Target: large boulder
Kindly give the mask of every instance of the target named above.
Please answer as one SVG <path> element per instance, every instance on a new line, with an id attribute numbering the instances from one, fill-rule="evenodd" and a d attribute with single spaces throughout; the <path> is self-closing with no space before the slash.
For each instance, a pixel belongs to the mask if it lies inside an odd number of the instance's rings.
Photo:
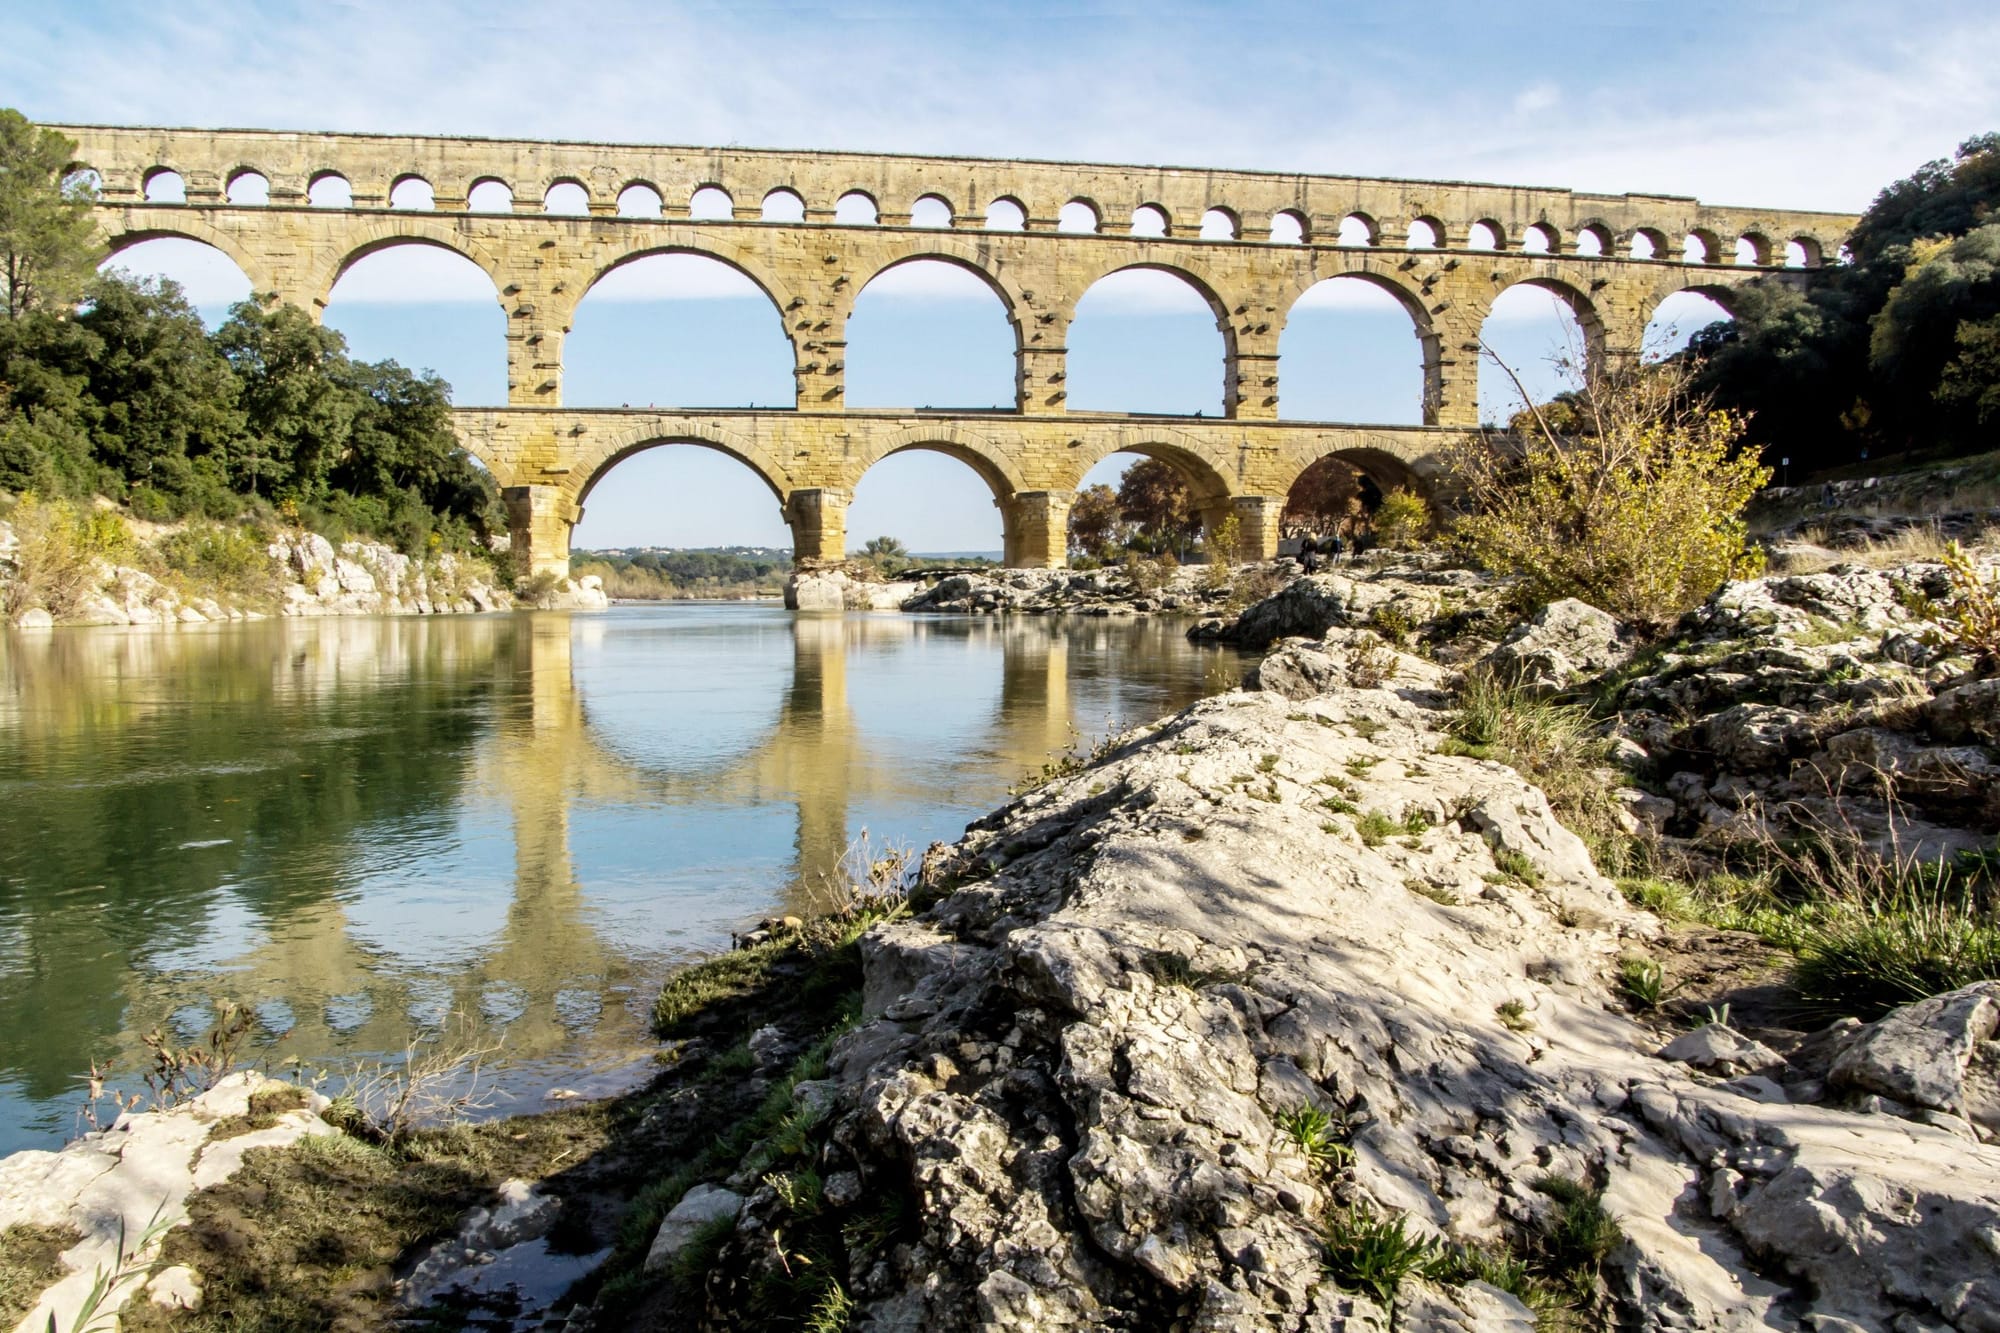
<path id="1" fill-rule="evenodd" d="M 1484 659 L 1489 669 L 1499 678 L 1541 690 L 1561 690 L 1586 677 L 1597 675 L 1625 661 L 1631 655 L 1630 633 L 1611 615 L 1577 599 L 1567 597 L 1544 606 L 1516 628 Z"/>
<path id="2" fill-rule="evenodd" d="M 1966 1113 L 1966 1072 L 1977 1050 L 2000 1029 L 2000 982 L 1983 982 L 1899 1008 L 1862 1030 L 1860 1037 L 1833 1062 L 1828 1083 L 1888 1097 L 1907 1105 L 1957 1114 Z"/>

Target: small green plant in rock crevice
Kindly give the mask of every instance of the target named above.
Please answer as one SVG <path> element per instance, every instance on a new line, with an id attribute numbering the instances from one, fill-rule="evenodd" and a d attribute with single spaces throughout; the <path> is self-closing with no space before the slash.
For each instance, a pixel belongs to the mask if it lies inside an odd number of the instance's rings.
<path id="1" fill-rule="evenodd" d="M 1660 964 L 1653 959 L 1635 956 L 1622 959 L 1619 966 L 1619 980 L 1622 991 L 1635 1003 L 1646 1010 L 1657 1009 L 1665 993 L 1664 973 Z"/>
<path id="2" fill-rule="evenodd" d="M 1325 1266 L 1329 1276 L 1343 1289 L 1368 1293 L 1393 1312 L 1403 1282 L 1429 1275 L 1446 1252 L 1436 1239 L 1413 1233 L 1404 1214 L 1382 1215 L 1364 1200 L 1360 1199 L 1331 1213 L 1324 1229 Z"/>
<path id="3" fill-rule="evenodd" d="M 1344 1128 L 1337 1119 L 1320 1108 L 1306 1105 L 1290 1111 L 1281 1112 L 1274 1118 L 1278 1129 L 1293 1143 L 1312 1166 L 1323 1171 L 1337 1171 L 1353 1161 L 1355 1151 L 1346 1143 Z"/>

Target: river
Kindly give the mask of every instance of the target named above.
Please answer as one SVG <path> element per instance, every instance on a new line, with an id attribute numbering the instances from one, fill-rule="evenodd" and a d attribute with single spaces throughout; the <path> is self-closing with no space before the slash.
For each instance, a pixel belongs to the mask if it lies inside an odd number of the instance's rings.
<path id="1" fill-rule="evenodd" d="M 110 1064 L 113 1086 L 137 1090 L 150 1027 L 180 1045 L 209 1031 L 216 1002 L 234 999 L 256 1014 L 243 1056 L 274 1067 L 290 1056 L 335 1075 L 444 1027 L 471 1044 L 498 1043 L 493 1090 L 500 1109 L 539 1109 L 553 1087 L 595 1092 L 634 1081 L 648 1060 L 647 1016 L 662 975 L 764 914 L 811 911 L 853 840 L 912 848 L 955 836 L 1055 752 L 1234 685 L 1244 666 L 1232 652 L 1190 645 L 1172 620 L 795 616 L 769 604 L 674 604 L 596 614 L 280 621 L 162 630 L 65 628 L 46 635 L 0 634 L 0 1151 L 55 1146 L 79 1129 L 85 1070 Z"/>

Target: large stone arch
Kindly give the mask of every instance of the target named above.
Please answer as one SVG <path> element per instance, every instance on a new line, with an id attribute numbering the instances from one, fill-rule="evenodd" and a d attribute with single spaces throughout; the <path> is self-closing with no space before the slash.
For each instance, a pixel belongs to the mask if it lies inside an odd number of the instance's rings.
<path id="1" fill-rule="evenodd" d="M 782 507 L 798 483 L 763 443 L 716 421 L 664 418 L 625 430 L 584 451 L 576 458 L 563 488 L 578 510 L 598 483 L 618 462 L 647 449 L 672 445 L 690 445 L 708 448 L 729 455 L 750 468 L 769 488 Z"/>
<path id="2" fill-rule="evenodd" d="M 333 288 L 351 267 L 369 256 L 399 244 L 422 244 L 448 250 L 476 264 L 487 276 L 493 287 L 495 301 L 505 307 L 504 263 L 499 255 L 449 220 L 431 220 L 437 216 L 412 212 L 370 217 L 367 224 L 345 238 L 341 251 L 318 265 L 304 286 L 316 306 L 323 309 L 329 302 Z"/>
<path id="3" fill-rule="evenodd" d="M 737 249 L 726 252 L 717 248 L 689 242 L 665 242 L 618 253 L 607 262 L 597 265 L 580 287 L 569 307 L 572 314 L 598 285 L 614 271 L 644 259 L 656 256 L 682 254 L 718 262 L 734 270 L 750 281 L 769 301 L 788 339 L 797 344 L 786 313 L 793 295 L 769 270 Z M 650 184 L 636 180 L 633 184 Z"/>
<path id="4" fill-rule="evenodd" d="M 1515 287 L 1531 287 L 1551 293 L 1572 313 L 1583 336 L 1584 373 L 1589 374 L 1603 366 L 1606 349 L 1606 321 L 1586 292 L 1565 280 L 1545 274 L 1532 273 L 1499 286 L 1481 317 L 1482 324 L 1500 298 Z"/>
<path id="5" fill-rule="evenodd" d="M 987 259 L 991 247 L 971 241 L 958 241 L 950 231 L 931 234 L 920 232 L 906 238 L 910 243 L 907 248 L 893 251 L 857 283 L 848 307 L 850 313 L 862 294 L 875 280 L 891 270 L 911 263 L 932 260 L 953 265 L 980 279 L 1000 300 L 1019 338 L 1021 321 L 1029 301 L 1024 292 L 1001 268 L 989 267 Z"/>
<path id="6" fill-rule="evenodd" d="M 154 223 L 106 232 L 107 259 L 146 241 L 162 239 L 184 239 L 207 245 L 229 258 L 251 283 L 253 292 L 262 294 L 273 290 L 271 275 L 258 257 L 246 250 L 230 232 L 215 227 L 198 217 L 190 216 L 165 225 Z"/>
<path id="7" fill-rule="evenodd" d="M 1091 433 L 1074 452 L 1068 464 L 1072 474 L 1065 479 L 1068 489 L 1075 490 L 1089 470 L 1115 453 L 1126 452 L 1156 459 L 1175 467 L 1188 482 L 1198 506 L 1216 503 L 1242 493 L 1236 460 L 1192 433 L 1160 428 L 1150 423 L 1136 422 L 1108 431 Z"/>
<path id="8" fill-rule="evenodd" d="M 945 454 L 966 464 L 986 483 L 997 501 L 1003 502 L 1013 495 L 1033 488 L 1021 470 L 1014 451 L 986 436 L 950 422 L 906 428 L 872 441 L 853 460 L 843 481 L 848 492 L 854 491 L 868 471 L 890 455 L 919 450 Z"/>
<path id="9" fill-rule="evenodd" d="M 1435 424 L 1443 390 L 1443 343 L 1422 290 L 1387 257 L 1370 252 L 1348 250 L 1317 253 L 1291 277 L 1282 295 L 1283 307 L 1274 347 L 1279 345 L 1300 299 L 1323 282 L 1344 279 L 1362 281 L 1389 294 L 1410 319 L 1421 355 L 1421 422 Z M 1282 408 L 1283 381 L 1281 372 L 1279 395 Z M 1322 261 L 1333 261 L 1323 268 Z"/>
<path id="10" fill-rule="evenodd" d="M 1065 292 L 1060 316 L 1066 328 L 1073 328 L 1078 305 L 1098 283 L 1119 273 L 1145 271 L 1166 273 L 1188 284 L 1210 309 L 1221 339 L 1221 357 L 1218 365 L 1221 411 L 1225 417 L 1235 415 L 1236 385 L 1239 345 L 1238 331 L 1218 282 L 1209 275 L 1185 263 L 1147 257 L 1134 261 L 1113 260 L 1099 267 L 1084 270 L 1070 290 Z"/>

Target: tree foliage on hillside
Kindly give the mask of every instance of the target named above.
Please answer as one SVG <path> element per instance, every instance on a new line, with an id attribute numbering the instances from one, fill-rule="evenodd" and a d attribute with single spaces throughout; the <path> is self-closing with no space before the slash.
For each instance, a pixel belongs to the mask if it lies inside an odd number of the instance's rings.
<path id="1" fill-rule="evenodd" d="M 90 208 L 94 195 L 81 180 L 66 180 L 76 145 L 57 132 L 34 126 L 16 111 L 0 107 L 0 264 L 4 264 L 4 314 L 10 321 L 37 309 L 60 309 L 73 300 L 91 275 L 98 257 Z"/>
<path id="2" fill-rule="evenodd" d="M 388 538 L 410 552 L 432 545 L 474 545 L 502 524 L 496 489 L 458 443 L 451 425 L 448 385 L 434 375 L 349 358 L 343 338 L 296 308 L 240 303 L 212 336 L 174 283 L 96 275 L 89 194 L 64 184 L 76 145 L 0 108 L 0 255 L 7 262 L 7 317 L 0 321 L 0 489 L 79 498 L 98 493 L 127 502 L 144 518 L 232 518 L 248 507 L 282 503 L 337 535 L 352 531 Z"/>
<path id="3" fill-rule="evenodd" d="M 1840 464 L 1861 453 L 1937 447 L 1954 450 L 1991 447 L 1991 429 L 2000 422 L 2000 149 L 2000 133 L 1966 140 L 1951 161 L 1933 161 L 1881 191 L 1848 240 L 1850 263 L 1830 268 L 1806 294 L 1769 280 L 1739 291 L 1735 322 L 1714 324 L 1694 335 L 1686 359 L 1700 366 L 1698 386 L 1725 408 L 1751 417 L 1751 439 L 1807 469 Z"/>

